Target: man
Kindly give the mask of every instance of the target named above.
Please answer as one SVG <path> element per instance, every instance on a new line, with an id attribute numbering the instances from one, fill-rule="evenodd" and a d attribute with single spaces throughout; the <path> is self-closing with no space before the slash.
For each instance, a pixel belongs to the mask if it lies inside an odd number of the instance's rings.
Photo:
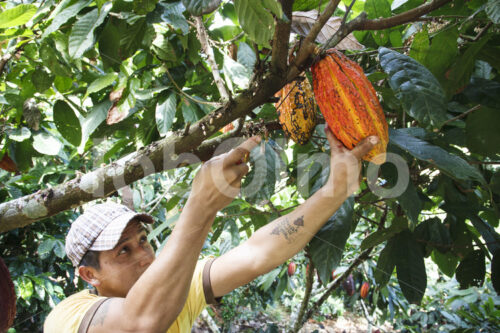
<path id="1" fill-rule="evenodd" d="M 97 296 L 85 290 L 69 297 L 57 305 L 47 318 L 44 328 L 45 333 L 102 332 L 189 332 L 193 323 L 205 305 L 278 266 L 303 248 L 350 194 L 356 191 L 359 186 L 359 170 L 360 158 L 370 151 L 379 140 L 375 137 L 368 137 L 350 152 L 334 136 L 329 130 L 325 129 L 331 149 L 331 165 L 329 178 L 326 184 L 294 211 L 277 219 L 256 231 L 247 241 L 214 260 L 210 259 L 197 263 L 198 257 L 217 212 L 229 204 L 238 193 L 242 177 L 249 171 L 244 158 L 260 141 L 258 137 L 251 138 L 230 152 L 214 158 L 204 164 L 194 179 L 190 195 L 166 245 L 156 259 L 140 222 L 153 223 L 149 215 L 135 213 L 120 205 L 110 204 L 97 205 L 89 209 L 74 222 L 66 240 L 66 252 L 78 270 L 80 277 L 95 287 Z"/>

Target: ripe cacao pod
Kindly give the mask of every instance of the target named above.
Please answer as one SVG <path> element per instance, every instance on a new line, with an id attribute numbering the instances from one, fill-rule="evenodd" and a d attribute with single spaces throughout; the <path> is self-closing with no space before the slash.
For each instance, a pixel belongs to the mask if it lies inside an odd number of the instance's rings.
<path id="1" fill-rule="evenodd" d="M 290 262 L 288 266 L 288 276 L 290 276 L 294 275 L 294 274 L 296 270 L 296 263 L 292 262 Z"/>
<path id="2" fill-rule="evenodd" d="M 308 142 L 313 132 L 317 122 L 316 111 L 316 105 L 313 92 L 307 77 L 301 81 L 292 82 L 283 87 L 276 95 L 279 99 L 275 106 L 279 116 L 279 122 L 285 134 L 295 142 L 302 145 Z"/>
<path id="3" fill-rule="evenodd" d="M 369 288 L 369 284 L 368 282 L 364 282 L 361 287 L 360 291 L 360 295 L 363 299 L 367 297 L 368 295 Z"/>
<path id="4" fill-rule="evenodd" d="M 16 296 L 13 283 L 8 269 L 5 264 L 2 258 L 0 258 L 0 332 L 6 332 L 8 328 L 12 326 L 16 313 Z"/>
<path id="5" fill-rule="evenodd" d="M 332 49 L 327 51 L 325 57 L 313 64 L 312 69 L 314 94 L 319 107 L 329 127 L 333 133 L 348 149 L 352 149 L 357 143 L 368 136 L 375 135 L 379 137 L 380 141 L 363 159 L 379 164 L 385 163 L 385 154 L 388 141 L 388 126 L 384 114 L 373 87 L 363 72 L 362 68 L 355 62 L 349 59 L 338 51 Z"/>

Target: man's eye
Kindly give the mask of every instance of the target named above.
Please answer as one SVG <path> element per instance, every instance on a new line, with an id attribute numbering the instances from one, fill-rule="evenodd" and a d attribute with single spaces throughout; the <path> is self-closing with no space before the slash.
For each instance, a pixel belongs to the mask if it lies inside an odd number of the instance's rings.
<path id="1" fill-rule="evenodd" d="M 140 242 L 142 243 L 147 242 L 147 236 L 143 236 L 140 238 Z"/>
<path id="2" fill-rule="evenodd" d="M 128 247 L 124 247 L 119 251 L 118 255 L 124 254 L 128 252 Z"/>

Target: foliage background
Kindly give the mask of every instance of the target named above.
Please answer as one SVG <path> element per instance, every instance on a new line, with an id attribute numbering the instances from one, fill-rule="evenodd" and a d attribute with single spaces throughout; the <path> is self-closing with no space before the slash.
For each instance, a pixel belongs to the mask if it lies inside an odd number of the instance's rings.
<path id="1" fill-rule="evenodd" d="M 356 291 L 363 280 L 371 283 L 370 295 L 360 308 L 359 292 L 349 297 L 343 288 L 335 288 L 329 299 L 310 314 L 318 319 L 340 314 L 347 309 L 367 314 L 375 327 L 385 320 L 409 331 L 467 329 L 497 331 L 500 301 L 493 289 L 499 290 L 499 212 L 500 180 L 499 163 L 500 119 L 499 42 L 500 2 L 495 0 L 455 0 L 420 18 L 382 30 L 354 31 L 354 36 L 364 49 L 350 48 L 344 52 L 361 65 L 377 91 L 391 128 L 389 150 L 403 157 L 410 169 L 409 188 L 396 198 L 381 199 L 368 191 L 366 181 L 357 195 L 349 200 L 313 239 L 306 252 L 292 259 L 300 265 L 296 274 L 289 278 L 284 265 L 229 296 L 221 309 L 209 311 L 223 329 L 230 330 L 235 315 L 250 316 L 271 304 L 281 303 L 296 321 L 304 297 L 311 310 L 332 283 L 331 270 L 343 273 L 362 251 L 373 247 L 369 258 L 353 272 Z M 0 200 L 5 203 L 43 189 L 54 187 L 181 131 L 213 112 L 223 97 L 214 80 L 214 70 L 198 39 L 194 16 L 198 3 L 204 9 L 211 1 L 103 1 L 5 1 L 0 4 L 0 45 L 1 49 L 0 120 Z M 320 123 L 311 141 L 303 147 L 287 141 L 281 130 L 271 130 L 264 148 L 252 152 L 252 161 L 267 160 L 269 169 L 252 171 L 247 181 L 260 177 L 266 180 L 260 191 L 251 196 L 246 192 L 218 215 L 202 255 L 219 255 L 248 238 L 258 228 L 296 207 L 321 185 L 327 172 L 314 163 L 315 154 L 329 150 Z M 0 234 L 0 256 L 6 261 L 16 286 L 18 315 L 12 331 L 38 332 L 47 313 L 65 296 L 85 286 L 75 280 L 74 273 L 64 254 L 64 235 L 81 206 L 30 225 Z M 203 16 L 215 62 L 230 95 L 235 96 L 249 89 L 256 76 L 269 74 L 272 35 L 277 23 L 287 21 L 275 0 L 224 2 Z M 158 217 L 149 238 L 158 250 L 165 243 L 186 197 L 197 166 L 193 165 L 151 175 L 114 194 L 118 201 L 123 200 Z M 390 17 L 423 4 L 417 0 L 357 0 L 347 16 L 351 20 L 364 11 L 369 18 Z M 272 124 L 277 118 L 273 103 L 264 103 L 245 118 L 245 129 L 260 123 Z M 385 163 L 380 170 L 379 185 L 389 188 L 396 183 L 395 167 Z M 293 11 L 324 10 L 328 1 L 296 0 Z M 307 263 L 317 270 L 310 301 L 304 295 L 307 288 L 305 269 Z M 342 18 L 350 2 L 342 0 L 334 15 Z M 299 27 L 309 32 L 307 23 Z M 297 170 L 309 170 L 305 176 Z"/>

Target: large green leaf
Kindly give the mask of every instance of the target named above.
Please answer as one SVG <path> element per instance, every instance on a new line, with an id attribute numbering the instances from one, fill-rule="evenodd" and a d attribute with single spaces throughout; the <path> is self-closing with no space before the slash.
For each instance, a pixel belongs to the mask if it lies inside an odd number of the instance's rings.
<path id="1" fill-rule="evenodd" d="M 459 260 L 457 256 L 451 253 L 452 252 L 443 253 L 435 249 L 432 253 L 431 257 L 433 261 L 437 264 L 440 270 L 446 275 L 451 278 L 455 273 L 456 268 Z"/>
<path id="2" fill-rule="evenodd" d="M 481 250 L 476 250 L 469 253 L 460 263 L 456 270 L 456 278 L 459 283 L 461 288 L 464 289 L 474 286 L 479 287 L 483 285 L 486 271 L 485 262 L 485 253 Z"/>
<path id="3" fill-rule="evenodd" d="M 324 285 L 331 279 L 331 273 L 340 263 L 346 242 L 350 234 L 353 217 L 354 198 L 350 196 L 337 211 L 316 234 L 309 244 L 311 257 L 314 264 L 318 271 L 319 277 Z"/>
<path id="4" fill-rule="evenodd" d="M 165 22 L 169 24 L 176 29 L 180 29 L 184 34 L 188 34 L 189 30 L 189 25 L 186 19 L 183 14 L 185 8 L 181 3 L 178 2 L 174 3 L 159 3 L 164 8 L 163 13 L 160 18 Z"/>
<path id="5" fill-rule="evenodd" d="M 440 84 L 430 71 L 413 59 L 409 57 L 392 50 L 381 47 L 379 51 L 380 64 L 383 69 L 389 76 L 389 84 L 394 91 L 396 96 L 401 102 L 404 109 L 408 114 L 420 122 L 423 126 L 430 126 L 439 128 L 446 119 L 446 102 L 444 92 Z"/>
<path id="6" fill-rule="evenodd" d="M 391 238 L 387 243 L 383 250 L 381 252 L 378 259 L 376 268 L 374 272 L 374 276 L 375 280 L 380 287 L 385 286 L 389 281 L 396 265 L 396 257 L 400 255 L 397 251 L 395 238 Z"/>
<path id="7" fill-rule="evenodd" d="M 275 183 L 281 179 L 280 173 L 284 170 L 284 164 L 279 153 L 274 150 L 272 145 L 268 142 L 264 142 L 258 147 L 254 148 L 250 155 L 250 160 L 252 163 L 252 168 L 243 181 L 242 186 L 241 193 L 245 200 L 252 203 L 260 203 L 270 198 L 275 192 Z"/>
<path id="8" fill-rule="evenodd" d="M 497 293 L 498 294 L 500 295 L 500 251 L 496 251 L 493 256 L 491 262 L 491 279 L 493 286 Z"/>
<path id="9" fill-rule="evenodd" d="M 500 146 L 496 143 L 500 142 L 500 132 L 498 126 L 500 123 L 500 109 L 494 109 L 485 107 L 481 107 L 481 109 L 475 111 L 471 114 L 467 116 L 466 125 L 466 134 L 467 146 L 472 152 L 491 157 L 493 158 L 500 154 Z"/>
<path id="10" fill-rule="evenodd" d="M 112 105 L 112 101 L 106 100 L 99 104 L 95 105 L 91 110 L 89 114 L 83 119 L 81 123 L 82 131 L 82 138 L 78 151 L 80 154 L 83 153 L 86 144 L 91 135 L 97 128 L 106 118 L 108 111 Z"/>
<path id="11" fill-rule="evenodd" d="M 6 10 L 0 13 L 0 29 L 11 28 L 27 23 L 35 14 L 37 12 L 37 8 L 35 5 L 27 4 L 22 4 Z"/>
<path id="12" fill-rule="evenodd" d="M 439 147 L 432 145 L 427 142 L 409 135 L 405 129 L 389 129 L 390 138 L 390 142 L 407 151 L 416 158 L 430 163 L 436 166 L 451 177 L 460 180 L 476 180 L 482 183 L 486 183 L 482 175 L 477 169 L 470 165 L 463 159 L 455 155 L 449 153 L 445 150 Z"/>
<path id="13" fill-rule="evenodd" d="M 135 0 L 133 1 L 134 7 L 134 12 L 138 14 L 139 15 L 145 15 L 153 11 L 155 8 L 159 0 Z"/>
<path id="14" fill-rule="evenodd" d="M 421 249 L 425 257 L 429 256 L 434 249 L 436 249 L 443 253 L 448 252 L 452 246 L 451 236 L 448 229 L 444 225 L 438 218 L 432 218 L 419 224 L 416 228 L 414 232 L 415 237 L 419 240 Z"/>
<path id="15" fill-rule="evenodd" d="M 112 5 L 111 3 L 107 3 L 100 10 L 96 8 L 79 18 L 74 25 L 68 39 L 68 52 L 70 57 L 74 59 L 79 59 L 83 54 L 87 50 L 94 46 L 94 30 L 101 25 L 111 9 Z"/>
<path id="16" fill-rule="evenodd" d="M 404 296 L 411 303 L 416 304 L 420 304 L 426 289 L 427 283 L 427 278 L 423 254 L 422 254 L 419 246 L 412 233 L 408 230 L 396 235 L 396 247 L 395 251 L 399 254 L 396 257 L 396 270 L 399 283 Z"/>
<path id="17" fill-rule="evenodd" d="M 254 66 L 256 62 L 256 57 L 255 52 L 247 43 L 241 42 L 240 42 L 238 46 L 237 58 L 237 62 L 241 64 L 250 70 L 253 70 Z"/>
<path id="18" fill-rule="evenodd" d="M 63 145 L 57 138 L 50 134 L 44 132 L 40 132 L 33 135 L 33 148 L 40 153 L 46 155 L 57 155 L 60 151 L 62 149 Z"/>
<path id="19" fill-rule="evenodd" d="M 89 95 L 92 93 L 99 91 L 105 88 L 110 85 L 117 79 L 118 75 L 117 73 L 110 73 L 99 77 L 95 80 L 87 87 L 87 91 L 84 97 L 84 99 Z"/>
<path id="20" fill-rule="evenodd" d="M 235 61 L 227 55 L 224 55 L 224 63 L 223 65 L 226 82 L 230 89 L 234 92 L 238 87 L 243 89 L 247 88 L 250 80 L 251 73 L 252 73 L 250 69 Z"/>
<path id="21" fill-rule="evenodd" d="M 43 93 L 46 90 L 50 88 L 54 80 L 54 76 L 49 75 L 46 71 L 41 68 L 37 68 L 32 74 L 31 79 L 33 84 L 37 90 L 37 92 Z"/>
<path id="22" fill-rule="evenodd" d="M 481 50 L 486 44 L 490 37 L 487 35 L 476 42 L 469 43 L 467 49 L 456 60 L 446 74 L 446 80 L 444 84 L 444 87 L 448 95 L 453 95 L 461 91 L 464 87 L 468 85 L 472 74 L 473 73 L 476 60 Z"/>
<path id="23" fill-rule="evenodd" d="M 182 0 L 182 3 L 191 14 L 195 16 L 199 16 L 210 13 L 216 10 L 219 6 L 222 1 L 223 0 Z"/>
<path id="24" fill-rule="evenodd" d="M 170 93 L 165 99 L 157 104 L 155 114 L 156 124 L 158 131 L 161 136 L 165 136 L 171 128 L 175 118 L 176 113 L 177 103 L 176 94 Z"/>
<path id="25" fill-rule="evenodd" d="M 364 9 L 368 15 L 368 19 L 376 19 L 384 17 L 391 17 L 391 6 L 388 0 L 367 0 L 365 3 Z M 387 28 L 386 30 L 379 30 L 371 31 L 373 38 L 377 44 L 381 46 L 387 44 L 389 37 L 390 32 Z"/>
<path id="26" fill-rule="evenodd" d="M 500 236 L 490 224 L 482 219 L 476 215 L 471 215 L 470 219 L 472 223 L 476 229 L 482 236 L 486 244 L 489 251 L 493 254 L 500 250 Z"/>
<path id="27" fill-rule="evenodd" d="M 262 6 L 262 2 L 259 0 L 234 0 L 235 7 L 239 22 L 244 31 L 249 35 L 249 37 L 257 43 L 270 48 L 270 44 L 269 42 L 274 32 L 274 20 L 272 15 Z"/>
<path id="28" fill-rule="evenodd" d="M 487 4 L 486 3 L 485 11 L 488 16 L 492 21 L 495 24 L 500 24 L 500 0 L 489 0 Z"/>
<path id="29" fill-rule="evenodd" d="M 82 131 L 79 119 L 77 117 L 73 109 L 65 102 L 59 99 L 54 105 L 53 110 L 53 116 L 56 127 L 61 134 L 67 141 L 76 146 L 80 144 L 82 137 Z"/>
<path id="30" fill-rule="evenodd" d="M 431 45 L 422 63 L 425 67 L 431 71 L 436 78 L 442 82 L 445 72 L 450 66 L 458 53 L 458 37 L 459 33 L 457 28 L 450 27 L 440 32 L 432 38 Z"/>
<path id="31" fill-rule="evenodd" d="M 390 227 L 379 230 L 371 234 L 362 241 L 361 246 L 361 250 L 365 250 L 371 247 L 373 247 L 391 238 L 396 234 L 408 228 L 408 222 L 406 218 L 402 217 L 397 217 L 392 220 L 392 223 Z"/>
<path id="32" fill-rule="evenodd" d="M 78 1 L 72 5 L 65 8 L 58 13 L 54 18 L 52 22 L 43 32 L 41 39 L 45 38 L 53 32 L 56 31 L 64 24 L 69 20 L 74 17 L 78 14 L 80 10 L 88 6 L 92 1 L 88 0 L 86 1 Z"/>

